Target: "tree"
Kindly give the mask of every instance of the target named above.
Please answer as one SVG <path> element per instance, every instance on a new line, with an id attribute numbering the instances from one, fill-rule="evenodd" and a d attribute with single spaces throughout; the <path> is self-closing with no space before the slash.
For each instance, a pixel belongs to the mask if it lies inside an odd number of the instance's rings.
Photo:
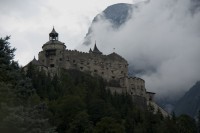
<path id="1" fill-rule="evenodd" d="M 114 119 L 110 117 L 105 117 L 101 119 L 102 120 L 97 123 L 95 128 L 94 129 L 94 133 L 125 133 L 125 126 L 124 128 L 123 124 L 119 123 Z"/>
<path id="2" fill-rule="evenodd" d="M 10 65 L 12 61 L 12 60 L 14 57 L 14 53 L 16 49 L 15 48 L 11 48 L 10 45 L 11 44 L 7 41 L 11 38 L 8 36 L 4 37 L 6 38 L 0 38 L 0 62 L 1 64 Z"/>
<path id="3" fill-rule="evenodd" d="M 198 133 L 200 133 L 200 109 L 198 112 L 197 121 L 197 125 Z"/>
<path id="4" fill-rule="evenodd" d="M 182 115 L 178 117 L 177 120 L 177 126 L 180 133 L 196 133 L 197 131 L 196 124 L 194 119 L 187 115 Z"/>
<path id="5" fill-rule="evenodd" d="M 6 105 L 3 105 L 0 111 L 7 112 L 5 118 L 1 120 L 0 128 L 0 132 L 5 133 L 9 133 L 13 132 L 18 133 L 43 133 L 47 132 L 49 133 L 53 133 L 55 132 L 55 128 L 51 127 L 48 122 L 48 119 L 46 119 L 43 117 L 42 110 L 37 109 L 29 107 L 20 106 L 10 107 Z"/>
<path id="6" fill-rule="evenodd" d="M 18 64 L 14 61 L 13 62 L 14 54 L 14 53 L 16 49 L 10 47 L 10 43 L 7 41 L 11 38 L 8 36 L 4 37 L 6 38 L 0 38 L 0 81 L 4 81 L 5 82 L 11 79 L 12 78 L 12 73 L 9 73 L 9 70 L 11 70 L 15 68 L 18 68 Z"/>
<path id="7" fill-rule="evenodd" d="M 13 61 L 15 48 L 11 48 L 9 41 L 8 43 L 9 37 L 5 37 L 4 39 L 0 37 L 0 124 L 0 132 L 7 133 L 15 132 L 18 133 L 25 133 L 29 132 L 32 133 L 39 132 L 37 133 L 48 132 L 54 132 L 54 129 L 49 125 L 48 120 L 39 108 L 37 108 L 38 100 L 40 103 L 31 82 L 28 78 L 24 77 L 20 70 L 19 66 L 17 62 Z"/>
<path id="8" fill-rule="evenodd" d="M 68 130 L 69 133 L 92 133 L 93 125 L 91 121 L 89 119 L 89 114 L 88 116 L 87 112 L 83 111 L 79 113 L 74 117 L 74 118 L 72 122 L 71 121 L 70 126 Z"/>

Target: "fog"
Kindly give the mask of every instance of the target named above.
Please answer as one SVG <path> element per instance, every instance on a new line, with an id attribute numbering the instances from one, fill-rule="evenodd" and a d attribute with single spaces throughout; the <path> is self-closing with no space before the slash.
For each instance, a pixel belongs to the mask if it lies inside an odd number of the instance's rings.
<path id="1" fill-rule="evenodd" d="M 145 3 L 140 3 L 135 7 L 130 19 L 123 25 L 117 29 L 112 28 L 112 24 L 102 16 L 92 27 L 93 32 L 92 35 L 93 43 L 88 46 L 82 45 L 77 49 L 87 50 L 94 45 L 95 39 L 98 47 L 105 55 L 115 51 L 129 61 L 130 73 L 145 79 L 147 91 L 152 91 L 156 93 L 158 98 L 162 98 L 177 99 L 197 81 L 200 80 L 200 23 L 199 0 L 166 0 L 168 1 L 160 0 L 152 0 Z"/>

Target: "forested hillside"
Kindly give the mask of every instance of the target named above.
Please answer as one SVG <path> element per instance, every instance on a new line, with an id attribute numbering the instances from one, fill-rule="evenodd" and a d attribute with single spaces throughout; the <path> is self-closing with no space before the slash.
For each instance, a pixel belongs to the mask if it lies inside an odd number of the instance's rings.
<path id="1" fill-rule="evenodd" d="M 11 48 L 8 41 L 9 37 L 0 39 L 0 133 L 52 133 L 56 132 L 61 133 L 175 133 L 193 133 L 197 132 L 197 128 L 195 120 L 186 115 L 182 115 L 176 118 L 173 114 L 171 118 L 163 118 L 160 112 L 153 114 L 153 108 L 148 106 L 148 111 L 140 108 L 133 104 L 131 96 L 127 94 L 111 94 L 109 90 L 105 90 L 106 82 L 99 77 L 93 77 L 88 74 L 73 70 L 60 70 L 59 74 L 53 76 L 43 71 L 39 71 L 35 66 L 30 63 L 27 72 L 23 72 L 23 68 L 20 68 L 17 62 L 13 61 L 14 53 L 15 49 Z"/>

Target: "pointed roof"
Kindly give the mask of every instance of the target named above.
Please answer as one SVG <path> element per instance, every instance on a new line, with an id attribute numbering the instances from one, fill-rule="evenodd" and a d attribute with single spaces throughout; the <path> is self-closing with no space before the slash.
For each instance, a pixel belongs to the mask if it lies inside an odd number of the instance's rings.
<path id="1" fill-rule="evenodd" d="M 95 44 L 94 48 L 92 52 L 97 54 L 101 54 L 103 53 L 99 51 L 96 45 L 96 41 Z"/>
<path id="2" fill-rule="evenodd" d="M 57 33 L 54 28 L 54 26 L 51 32 L 52 33 Z"/>
<path id="3" fill-rule="evenodd" d="M 90 47 L 89 53 L 92 53 L 92 51 Z"/>
<path id="4" fill-rule="evenodd" d="M 52 30 L 49 34 L 49 36 L 58 36 L 58 33 L 55 31 L 54 26 Z"/>
<path id="5" fill-rule="evenodd" d="M 35 55 L 34 58 L 30 63 L 32 63 L 34 65 L 40 66 L 42 64 L 37 60 L 35 59 Z"/>

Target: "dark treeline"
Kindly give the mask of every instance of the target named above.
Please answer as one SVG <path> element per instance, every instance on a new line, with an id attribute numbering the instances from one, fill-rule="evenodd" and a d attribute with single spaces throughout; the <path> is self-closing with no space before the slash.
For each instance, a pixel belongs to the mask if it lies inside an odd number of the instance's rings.
<path id="1" fill-rule="evenodd" d="M 14 53 L 15 49 L 11 48 L 8 41 L 9 37 L 0 39 L 0 133 L 52 133 L 56 132 L 61 133 L 196 133 L 198 125 L 195 120 L 186 115 L 182 115 L 178 117 L 172 116 L 173 117 L 164 118 L 160 112 L 153 114 L 151 109 L 147 110 L 143 110 L 134 105 L 131 96 L 127 94 L 111 94 L 110 91 L 106 90 L 106 84 L 101 77 L 93 77 L 86 73 L 84 73 L 74 70 L 60 70 L 59 74 L 53 76 L 43 71 L 39 71 L 35 66 L 30 63 L 28 66 L 28 70 L 25 72 L 19 67 L 17 62 L 13 61 Z"/>

